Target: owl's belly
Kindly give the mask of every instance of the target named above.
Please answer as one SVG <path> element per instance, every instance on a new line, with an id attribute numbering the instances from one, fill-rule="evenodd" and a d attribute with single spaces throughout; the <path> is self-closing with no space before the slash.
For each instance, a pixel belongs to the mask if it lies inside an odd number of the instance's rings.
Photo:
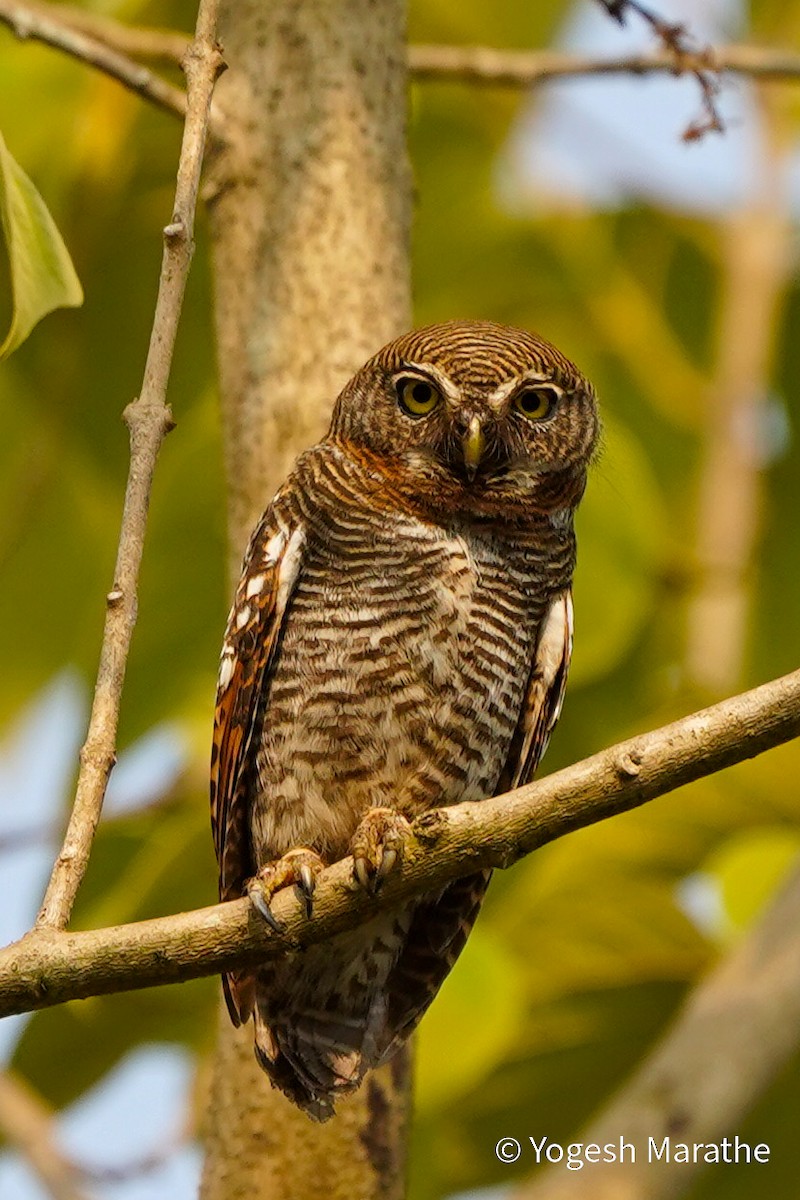
<path id="1" fill-rule="evenodd" d="M 501 563 L 479 569 L 461 539 L 442 543 L 439 556 L 422 569 L 393 575 L 352 571 L 338 588 L 321 569 L 307 571 L 294 598 L 265 707 L 257 764 L 259 796 L 251 806 L 254 853 L 259 865 L 297 845 L 311 846 L 329 860 L 343 856 L 359 819 L 370 807 L 393 807 L 411 819 L 427 809 L 493 794 L 518 718 L 532 655 L 532 627 L 529 598 L 521 581 L 503 572 Z"/>

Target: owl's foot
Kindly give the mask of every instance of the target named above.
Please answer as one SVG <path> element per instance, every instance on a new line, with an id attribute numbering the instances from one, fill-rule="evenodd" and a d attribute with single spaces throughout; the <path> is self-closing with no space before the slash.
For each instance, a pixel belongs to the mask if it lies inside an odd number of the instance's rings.
<path id="1" fill-rule="evenodd" d="M 352 838 L 350 847 L 354 862 L 353 874 L 356 880 L 370 895 L 376 895 L 380 890 L 387 876 L 402 858 L 406 842 L 411 835 L 411 824 L 400 814 L 388 808 L 376 808 L 368 811 L 359 824 Z"/>
<path id="2" fill-rule="evenodd" d="M 308 848 L 297 848 L 289 851 L 279 859 L 260 868 L 256 876 L 247 881 L 246 891 L 254 908 L 269 926 L 276 932 L 283 933 L 283 926 L 275 917 L 270 907 L 273 896 L 281 889 L 293 885 L 297 887 L 305 904 L 307 918 L 311 918 L 316 878 L 326 865 L 318 855 Z"/>

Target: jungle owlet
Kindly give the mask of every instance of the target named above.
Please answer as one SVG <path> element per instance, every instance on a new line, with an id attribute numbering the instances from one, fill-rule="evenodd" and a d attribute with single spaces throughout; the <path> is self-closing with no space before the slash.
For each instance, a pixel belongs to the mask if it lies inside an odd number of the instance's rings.
<path id="1" fill-rule="evenodd" d="M 434 807 L 496 795 L 531 778 L 558 716 L 571 650 L 571 581 L 575 558 L 573 520 L 599 430 L 591 384 L 556 348 L 529 332 L 484 322 L 450 322 L 408 333 L 385 347 L 354 376 L 337 399 L 328 436 L 301 456 L 251 536 L 222 651 L 212 764 L 212 819 L 223 901 L 247 893 L 267 921 L 275 890 L 296 883 L 310 902 L 319 869 L 352 852 L 357 882 L 374 892 L 399 857 L 410 820 Z M 490 873 L 484 872 L 375 916 L 368 924 L 253 972 L 229 974 L 223 981 L 230 1014 L 237 1025 L 254 1015 L 256 1056 L 274 1084 L 318 1121 L 332 1115 L 334 1099 L 357 1088 L 367 1070 L 388 1059 L 415 1027 L 458 956 L 481 904 Z"/>

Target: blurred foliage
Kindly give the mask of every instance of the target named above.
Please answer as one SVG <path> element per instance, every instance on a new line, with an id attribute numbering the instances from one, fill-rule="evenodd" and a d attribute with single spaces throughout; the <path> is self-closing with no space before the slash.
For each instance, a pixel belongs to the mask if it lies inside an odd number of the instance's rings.
<path id="1" fill-rule="evenodd" d="M 526 98 L 508 90 L 425 83 L 412 89 L 411 144 L 418 194 L 413 263 L 419 322 L 467 314 L 533 327 L 562 346 L 596 380 L 604 414 L 604 441 L 579 519 L 576 652 L 569 697 L 545 767 L 551 770 L 716 698 L 698 692 L 683 668 L 688 602 L 698 576 L 693 554 L 709 392 L 720 350 L 716 338 L 725 285 L 725 220 L 639 205 L 601 211 L 552 203 L 502 204 L 497 169 Z M 492 1150 L 500 1136 L 571 1138 L 663 1031 L 689 987 L 759 914 L 800 849 L 800 747 L 796 744 L 550 846 L 495 879 L 475 934 L 420 1031 L 412 1181 L 415 1200 L 510 1180 L 531 1166 L 501 1167 Z M 86 288 L 84 309 L 53 314 L 1 370 L 0 393 L 6 435 L 0 442 L 0 656 L 4 665 L 0 718 L 5 723 L 66 663 L 93 677 L 113 560 L 128 456 L 121 411 L 137 390 L 144 361 L 160 257 L 160 229 L 169 215 L 180 129 L 173 118 L 150 110 L 119 87 L 38 46 L 17 44 L 1 29 L 0 128 L 54 215 Z M 121 732 L 122 746 L 164 719 L 181 721 L 197 754 L 184 779 L 160 805 L 103 823 L 76 915 L 78 926 L 114 923 L 209 903 L 216 883 L 203 785 L 219 640 L 225 617 L 224 486 L 213 364 L 207 257 L 202 220 L 170 392 L 178 427 L 164 447 L 157 472 Z M 214 1039 L 217 987 L 201 983 L 90 1001 L 36 1014 L 25 1028 L 14 1063 L 57 1106 L 69 1102 L 142 1040 L 177 1040 L 206 1056 Z M 745 687 L 795 667 L 800 657 L 800 541 L 800 444 L 788 435 L 762 471 L 761 535 L 743 574 L 751 615 L 739 684 Z M 565 2 L 430 0 L 412 5 L 413 39 L 527 47 L 549 45 L 565 15 Z M 740 1133 L 776 1148 L 758 1183 L 775 1200 L 795 1195 L 800 1083 L 791 1063 Z M 782 298 L 776 348 L 764 384 L 791 431 L 796 427 L 800 294 L 791 278 Z M 800 46 L 800 5 L 757 0 L 750 15 L 754 37 L 786 46 Z M 128 20 L 190 28 L 195 14 L 186 2 L 150 6 L 131 0 L 117 10 Z M 750 1195 L 745 1171 L 708 1173 L 695 1195 L 710 1200 Z M 774 100 L 787 145 L 794 135 L 799 93 L 787 88 Z M 698 879 L 716 900 L 706 911 L 686 899 Z"/>

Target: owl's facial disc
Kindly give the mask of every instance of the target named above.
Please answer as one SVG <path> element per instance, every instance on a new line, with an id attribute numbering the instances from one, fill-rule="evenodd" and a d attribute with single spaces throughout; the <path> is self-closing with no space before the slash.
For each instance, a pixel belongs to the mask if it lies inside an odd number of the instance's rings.
<path id="1" fill-rule="evenodd" d="M 401 428 L 395 427 L 398 442 L 406 447 L 403 457 L 428 471 L 434 463 L 471 492 L 499 488 L 506 492 L 515 486 L 530 489 L 533 479 L 563 466 L 561 426 L 567 392 L 549 371 L 536 367 L 493 381 L 479 377 L 454 378 L 434 363 L 404 360 L 401 369 L 391 373 L 388 380 Z"/>

